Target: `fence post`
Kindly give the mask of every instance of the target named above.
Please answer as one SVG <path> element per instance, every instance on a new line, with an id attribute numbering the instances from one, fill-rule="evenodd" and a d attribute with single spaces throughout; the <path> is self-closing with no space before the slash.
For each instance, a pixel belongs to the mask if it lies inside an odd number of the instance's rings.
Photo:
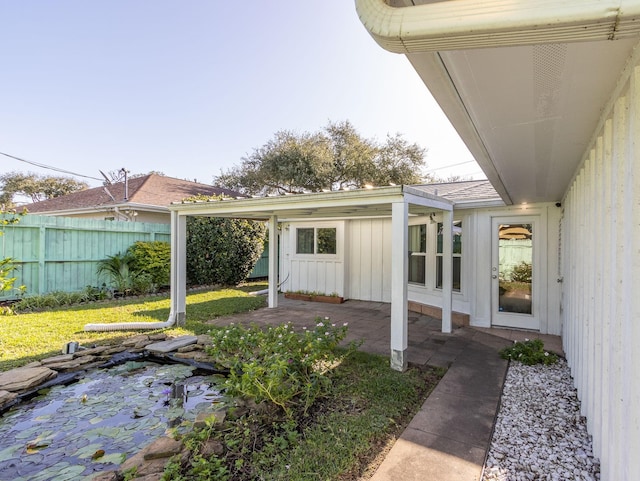
<path id="1" fill-rule="evenodd" d="M 45 294 L 46 275 L 45 277 L 46 269 L 46 226 L 42 225 L 39 227 L 38 262 L 38 294 Z"/>

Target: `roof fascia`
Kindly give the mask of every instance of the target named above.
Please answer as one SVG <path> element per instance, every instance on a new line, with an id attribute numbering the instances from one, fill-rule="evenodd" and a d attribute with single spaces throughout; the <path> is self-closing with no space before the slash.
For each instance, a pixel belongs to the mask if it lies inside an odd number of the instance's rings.
<path id="1" fill-rule="evenodd" d="M 392 186 L 369 189 L 363 189 L 348 191 L 337 191 L 244 199 L 230 199 L 226 200 L 176 203 L 169 206 L 170 211 L 177 211 L 179 215 L 250 216 L 256 218 L 264 218 L 265 216 L 276 215 L 280 212 L 290 212 L 297 209 L 303 210 L 308 209 L 339 208 L 366 204 L 370 206 L 388 204 L 395 202 L 406 202 L 417 205 L 444 210 L 453 210 L 453 202 L 433 195 L 408 186 Z"/>
<path id="2" fill-rule="evenodd" d="M 39 215 L 62 216 L 73 214 L 97 213 L 113 211 L 117 209 L 122 210 L 133 210 L 169 214 L 169 210 L 167 207 L 163 207 L 151 205 L 130 203 L 121 203 L 117 204 L 109 204 L 101 206 L 95 206 L 79 208 L 41 211 L 29 213 L 32 215 Z"/>
<path id="3" fill-rule="evenodd" d="M 640 0 L 540 0 L 533 2 L 506 0 L 464 0 L 432 2 L 401 8 L 392 7 L 384 0 L 356 0 L 356 9 L 362 23 L 378 44 L 387 50 L 398 53 L 427 52 L 521 45 L 612 40 L 637 36 L 640 31 Z"/>

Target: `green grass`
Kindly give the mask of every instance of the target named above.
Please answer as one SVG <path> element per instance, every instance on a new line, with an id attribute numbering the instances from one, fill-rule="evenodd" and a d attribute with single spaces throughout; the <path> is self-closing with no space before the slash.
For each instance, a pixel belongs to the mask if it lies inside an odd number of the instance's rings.
<path id="1" fill-rule="evenodd" d="M 326 395 L 316 400 L 307 413 L 298 412 L 293 418 L 283 417 L 279 410 L 269 409 L 268 404 L 235 418 L 233 407 L 225 420 L 218 428 L 213 425 L 189 433 L 184 440 L 192 455 L 188 461 L 174 459 L 165 470 L 162 480 L 181 481 L 238 481 L 247 479 L 269 481 L 349 481 L 368 478 L 386 454 L 386 450 L 408 424 L 444 373 L 444 370 L 432 368 L 411 368 L 402 373 L 390 369 L 388 357 L 355 351 L 330 373 L 331 385 Z M 201 455 L 200 442 L 212 442 L 224 447 L 220 455 Z"/>
<path id="2" fill-rule="evenodd" d="M 409 422 L 442 375 L 444 371 L 412 368 L 403 373 L 390 370 L 388 357 L 356 352 L 345 360 L 332 373 L 332 386 L 329 395 L 318 401 L 308 416 L 298 421 L 295 428 L 277 427 L 273 419 L 258 431 L 249 433 L 246 456 L 255 469 L 256 479 L 300 481 L 315 480 L 348 481 L 369 475 L 383 451 Z M 66 342 L 75 341 L 87 345 L 119 341 L 141 331 L 83 332 L 83 326 L 88 323 L 165 321 L 169 313 L 169 299 L 165 296 L 103 302 L 0 317 L 0 371 L 23 365 L 31 361 L 58 354 Z M 201 334 L 212 328 L 204 321 L 223 315 L 255 309 L 264 305 L 264 298 L 249 296 L 248 291 L 264 288 L 264 283 L 235 289 L 219 289 L 193 293 L 187 295 L 187 321 L 185 327 L 166 330 L 170 334 Z M 179 476 L 174 479 L 214 479 L 203 473 L 216 472 L 215 459 L 200 458 L 201 476 L 185 478 Z M 226 436 L 247 437 L 246 421 L 240 418 L 237 425 L 230 424 Z M 275 432 L 262 443 L 261 449 L 255 450 L 257 432 Z M 295 437 L 295 442 L 285 441 L 287 433 Z"/>
<path id="3" fill-rule="evenodd" d="M 0 372 L 24 365 L 32 361 L 59 354 L 66 342 L 75 341 L 84 346 L 118 341 L 139 333 L 139 331 L 84 332 L 83 328 L 86 323 L 153 322 L 167 320 L 169 313 L 169 300 L 168 296 L 118 300 L 53 309 L 41 312 L 23 313 L 11 316 L 0 316 Z M 203 322 L 216 317 L 255 309 L 264 305 L 264 298 L 250 296 L 247 292 L 264 287 L 262 284 L 234 289 L 219 289 L 194 293 L 187 295 L 187 322 L 184 328 L 171 329 L 165 332 L 175 335 L 205 333 L 210 327 Z"/>
<path id="4" fill-rule="evenodd" d="M 270 466 L 266 463 L 269 469 L 259 474 L 262 480 L 348 480 L 361 478 L 375 461 L 382 448 L 395 438 L 413 417 L 445 371 L 433 369 L 411 369 L 402 373 L 390 369 L 388 357 L 359 352 L 345 360 L 334 374 L 332 391 L 311 422 L 304 429 L 299 443 L 285 453 L 277 464 Z"/>

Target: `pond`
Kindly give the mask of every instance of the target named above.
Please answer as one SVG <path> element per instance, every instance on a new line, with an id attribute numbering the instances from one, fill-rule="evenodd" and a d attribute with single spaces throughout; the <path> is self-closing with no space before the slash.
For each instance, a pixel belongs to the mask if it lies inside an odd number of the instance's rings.
<path id="1" fill-rule="evenodd" d="M 89 480 L 99 472 L 115 469 L 126 459 L 171 429 L 187 429 L 198 413 L 210 409 L 213 404 L 222 403 L 222 397 L 216 386 L 218 376 L 198 376 L 194 367 L 178 364 L 163 365 L 147 361 L 130 361 L 119 366 L 93 371 L 85 378 L 71 385 L 53 387 L 38 397 L 17 406 L 0 417 L 0 481 L 40 481 Z"/>

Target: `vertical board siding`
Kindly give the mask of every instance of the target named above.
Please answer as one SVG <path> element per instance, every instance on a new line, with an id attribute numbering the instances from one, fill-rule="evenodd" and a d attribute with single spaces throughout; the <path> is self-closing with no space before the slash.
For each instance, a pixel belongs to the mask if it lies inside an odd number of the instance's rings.
<path id="1" fill-rule="evenodd" d="M 87 219 L 28 215 L 21 218 L 19 223 L 6 226 L 2 229 L 4 234 L 0 239 L 0 258 L 11 257 L 17 261 L 19 268 L 15 274 L 17 278 L 16 285 L 25 285 L 27 295 L 44 294 L 55 291 L 64 291 L 71 292 L 83 290 L 87 285 L 98 286 L 105 280 L 98 277 L 96 271 L 98 262 L 110 255 L 125 251 L 133 242 L 154 240 L 170 242 L 170 226 L 165 224 L 156 224 L 121 222 Z M 2 299 L 15 297 L 15 293 L 2 293 Z"/>
<path id="2" fill-rule="evenodd" d="M 347 259 L 350 275 L 348 280 L 351 297 L 362 300 L 372 301 L 391 302 L 391 219 L 363 219 L 361 220 L 352 220 L 349 225 L 349 255 Z"/>
<path id="3" fill-rule="evenodd" d="M 566 194 L 564 202 L 562 274 L 564 278 L 563 344 L 593 440 L 594 452 L 601 462 L 601 480 L 606 481 L 637 479 L 640 467 L 640 402 L 640 84 L 640 67 L 636 65 L 625 73 L 620 89 L 603 118 L 590 150 Z"/>

